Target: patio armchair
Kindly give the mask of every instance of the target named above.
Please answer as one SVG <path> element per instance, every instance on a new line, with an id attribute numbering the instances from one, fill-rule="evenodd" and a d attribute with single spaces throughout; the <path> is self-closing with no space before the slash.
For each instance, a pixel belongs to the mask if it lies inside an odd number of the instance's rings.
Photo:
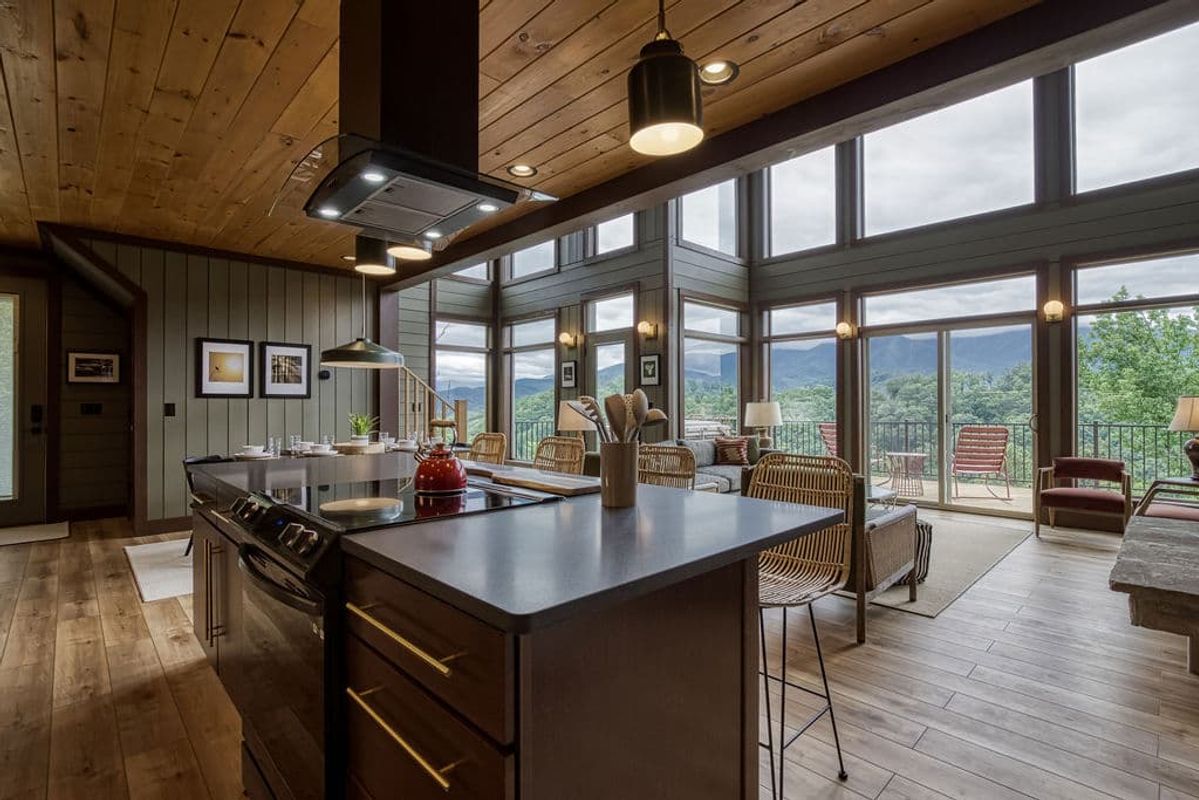
<path id="1" fill-rule="evenodd" d="M 839 457 L 838 430 L 836 421 L 826 423 L 818 423 L 819 432 L 825 449 L 828 456 L 835 457 Z"/>
<path id="2" fill-rule="evenodd" d="M 1047 511 L 1051 528 L 1056 525 L 1056 513 L 1060 510 L 1119 516 L 1125 527 L 1132 512 L 1131 480 L 1123 462 L 1118 460 L 1078 457 L 1055 457 L 1052 466 L 1040 469 L 1034 492 L 1034 532 L 1039 537 L 1043 509 Z M 1099 482 L 1119 485 L 1119 489 L 1102 488 L 1073 485 L 1076 481 Z M 1065 480 L 1069 485 L 1058 485 Z"/>
<path id="3" fill-rule="evenodd" d="M 1008 428 L 996 425 L 964 425 L 959 429 L 951 463 L 951 474 L 953 482 L 953 497 L 960 497 L 959 477 L 983 476 L 985 489 L 998 499 L 997 495 L 991 488 L 989 482 L 990 476 L 1001 476 L 1005 484 L 1005 499 L 1011 500 L 1010 481 L 1006 460 L 1008 439 L 1010 435 Z"/>

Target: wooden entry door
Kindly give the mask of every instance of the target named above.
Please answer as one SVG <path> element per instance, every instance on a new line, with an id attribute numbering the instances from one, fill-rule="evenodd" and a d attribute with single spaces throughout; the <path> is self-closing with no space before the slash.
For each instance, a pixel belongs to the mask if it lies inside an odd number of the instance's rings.
<path id="1" fill-rule="evenodd" d="M 44 522 L 46 515 L 47 447 L 47 427 L 49 423 L 47 357 L 47 289 L 44 281 L 30 278 L 0 277 L 0 527 Z"/>

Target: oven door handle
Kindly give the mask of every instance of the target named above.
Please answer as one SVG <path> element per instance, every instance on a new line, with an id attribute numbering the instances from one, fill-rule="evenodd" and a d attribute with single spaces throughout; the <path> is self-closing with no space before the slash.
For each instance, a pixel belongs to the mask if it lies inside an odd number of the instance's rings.
<path id="1" fill-rule="evenodd" d="M 319 616 L 324 609 L 321 601 L 300 595 L 272 580 L 255 566 L 250 553 L 258 549 L 244 543 L 239 546 L 238 557 L 238 567 L 254 586 L 276 600 L 294 609 L 311 616 Z"/>

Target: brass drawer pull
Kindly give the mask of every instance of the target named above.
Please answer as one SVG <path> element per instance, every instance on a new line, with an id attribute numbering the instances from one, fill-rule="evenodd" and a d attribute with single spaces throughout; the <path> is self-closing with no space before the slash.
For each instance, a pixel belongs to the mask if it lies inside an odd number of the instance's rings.
<path id="1" fill-rule="evenodd" d="M 450 677 L 452 672 L 447 663 L 462 657 L 465 653 L 457 653 L 440 659 L 430 654 L 393 630 L 368 613 L 366 609 L 348 601 L 346 605 L 347 610 L 354 614 L 425 663 L 437 671 L 444 677 Z"/>
<path id="2" fill-rule="evenodd" d="M 456 761 L 444 767 L 438 769 L 424 757 L 393 728 L 364 698 L 380 690 L 380 687 L 375 687 L 359 693 L 347 686 L 346 693 L 395 743 L 401 747 L 432 780 L 436 782 L 441 789 L 448 792 L 451 786 L 445 775 L 461 764 L 462 760 Z"/>

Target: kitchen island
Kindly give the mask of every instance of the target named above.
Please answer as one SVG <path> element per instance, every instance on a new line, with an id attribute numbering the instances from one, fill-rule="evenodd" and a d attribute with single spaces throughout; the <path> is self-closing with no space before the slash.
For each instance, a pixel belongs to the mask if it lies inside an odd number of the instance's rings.
<path id="1" fill-rule="evenodd" d="M 615 798 L 742 798 L 758 797 L 758 687 L 757 552 L 839 521 L 838 511 L 642 485 L 635 508 L 603 509 L 596 494 L 485 512 L 455 515 L 339 536 L 339 581 L 332 597 L 340 624 L 328 626 L 331 664 L 324 672 L 341 711 L 330 715 L 329 755 L 351 798 L 442 797 L 603 800 Z M 288 462 L 220 465 L 202 470 L 217 507 L 249 492 L 317 492 L 352 477 L 381 485 L 412 472 L 408 456 L 388 455 Z"/>

